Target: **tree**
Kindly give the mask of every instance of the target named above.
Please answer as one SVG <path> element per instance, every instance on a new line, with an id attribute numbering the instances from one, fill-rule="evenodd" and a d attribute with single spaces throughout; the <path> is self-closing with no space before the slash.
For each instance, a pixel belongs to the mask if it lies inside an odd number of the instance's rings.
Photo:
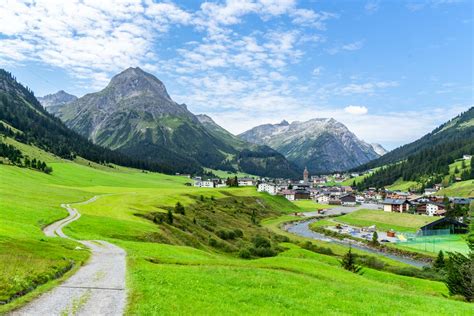
<path id="1" fill-rule="evenodd" d="M 378 235 L 376 231 L 375 230 L 372 236 L 372 240 L 371 243 L 374 247 L 375 246 L 379 245 L 378 239 Z"/>
<path id="2" fill-rule="evenodd" d="M 168 210 L 167 217 L 167 223 L 171 225 L 173 224 L 173 215 L 171 211 L 172 210 Z"/>
<path id="3" fill-rule="evenodd" d="M 441 270 L 439 269 L 444 269 L 446 264 L 445 263 L 444 254 L 442 250 L 440 250 L 436 259 L 433 264 L 433 267 L 436 269 Z"/>
<path id="4" fill-rule="evenodd" d="M 468 301 L 474 301 L 474 220 L 470 224 L 470 231 L 467 238 L 467 243 L 470 250 L 468 256 L 458 252 L 449 252 L 449 259 L 446 264 L 446 277 L 444 281 L 451 295 L 461 295 Z M 474 209 L 474 203 L 471 203 L 471 208 L 470 212 L 472 217 Z"/>
<path id="5" fill-rule="evenodd" d="M 175 213 L 184 215 L 185 213 L 185 209 L 183 205 L 179 202 L 177 202 L 175 206 L 174 211 Z"/>
<path id="6" fill-rule="evenodd" d="M 355 263 L 355 256 L 352 252 L 352 249 L 350 245 L 348 251 L 344 256 L 340 263 L 343 268 L 351 272 L 358 274 L 362 274 L 361 272 L 362 268 Z"/>

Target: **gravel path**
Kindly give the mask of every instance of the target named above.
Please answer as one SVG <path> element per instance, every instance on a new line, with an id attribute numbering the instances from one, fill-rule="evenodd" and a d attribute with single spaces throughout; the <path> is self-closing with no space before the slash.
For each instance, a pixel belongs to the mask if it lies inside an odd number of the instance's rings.
<path id="1" fill-rule="evenodd" d="M 91 250 L 91 259 L 65 282 L 18 310 L 9 315 L 123 315 L 126 302 L 125 278 L 126 266 L 126 254 L 124 250 L 114 245 L 104 241 L 77 241 Z M 68 210 L 69 216 L 46 227 L 43 232 L 48 236 L 57 236 L 72 239 L 63 233 L 62 228 L 72 222 L 80 218 L 80 213 L 69 204 L 61 205 Z M 80 204 L 86 204 L 94 201 L 99 197 L 95 197 Z"/>

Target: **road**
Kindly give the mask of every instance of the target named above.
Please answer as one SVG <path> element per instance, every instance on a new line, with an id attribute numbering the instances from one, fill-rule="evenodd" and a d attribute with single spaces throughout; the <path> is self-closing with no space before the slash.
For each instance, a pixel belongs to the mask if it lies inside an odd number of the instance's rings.
<path id="1" fill-rule="evenodd" d="M 90 241 L 77 241 L 91 250 L 91 256 L 88 262 L 83 266 L 71 277 L 59 286 L 44 294 L 18 310 L 14 311 L 9 315 L 110 315 L 123 315 L 126 304 L 126 290 L 125 286 L 126 264 L 126 251 L 108 242 L 98 240 Z M 69 216 L 46 227 L 43 232 L 48 236 L 55 236 L 72 239 L 63 233 L 62 228 L 81 217 L 80 213 L 68 203 L 61 206 L 69 212 Z M 98 196 L 79 204 L 86 204 L 95 201 Z"/>

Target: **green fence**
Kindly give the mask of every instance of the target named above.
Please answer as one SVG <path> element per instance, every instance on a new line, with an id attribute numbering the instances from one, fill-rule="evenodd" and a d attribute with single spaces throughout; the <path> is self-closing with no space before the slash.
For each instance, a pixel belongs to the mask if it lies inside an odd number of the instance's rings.
<path id="1" fill-rule="evenodd" d="M 438 230 L 430 230 L 422 232 L 418 232 L 417 234 L 406 234 L 400 233 L 399 235 L 401 240 L 398 243 L 399 246 L 430 252 L 436 253 L 441 250 L 445 252 L 458 252 L 467 253 L 468 249 L 464 235 L 458 235 L 450 234 L 450 229 L 442 229 Z"/>

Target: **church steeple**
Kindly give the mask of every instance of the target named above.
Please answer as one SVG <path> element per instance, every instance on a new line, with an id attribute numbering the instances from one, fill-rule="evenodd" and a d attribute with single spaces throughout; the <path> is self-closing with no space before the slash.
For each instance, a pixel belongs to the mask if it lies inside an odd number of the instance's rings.
<path id="1" fill-rule="evenodd" d="M 308 184 L 309 176 L 309 172 L 306 166 L 305 167 L 303 175 L 303 178 L 304 184 Z"/>

